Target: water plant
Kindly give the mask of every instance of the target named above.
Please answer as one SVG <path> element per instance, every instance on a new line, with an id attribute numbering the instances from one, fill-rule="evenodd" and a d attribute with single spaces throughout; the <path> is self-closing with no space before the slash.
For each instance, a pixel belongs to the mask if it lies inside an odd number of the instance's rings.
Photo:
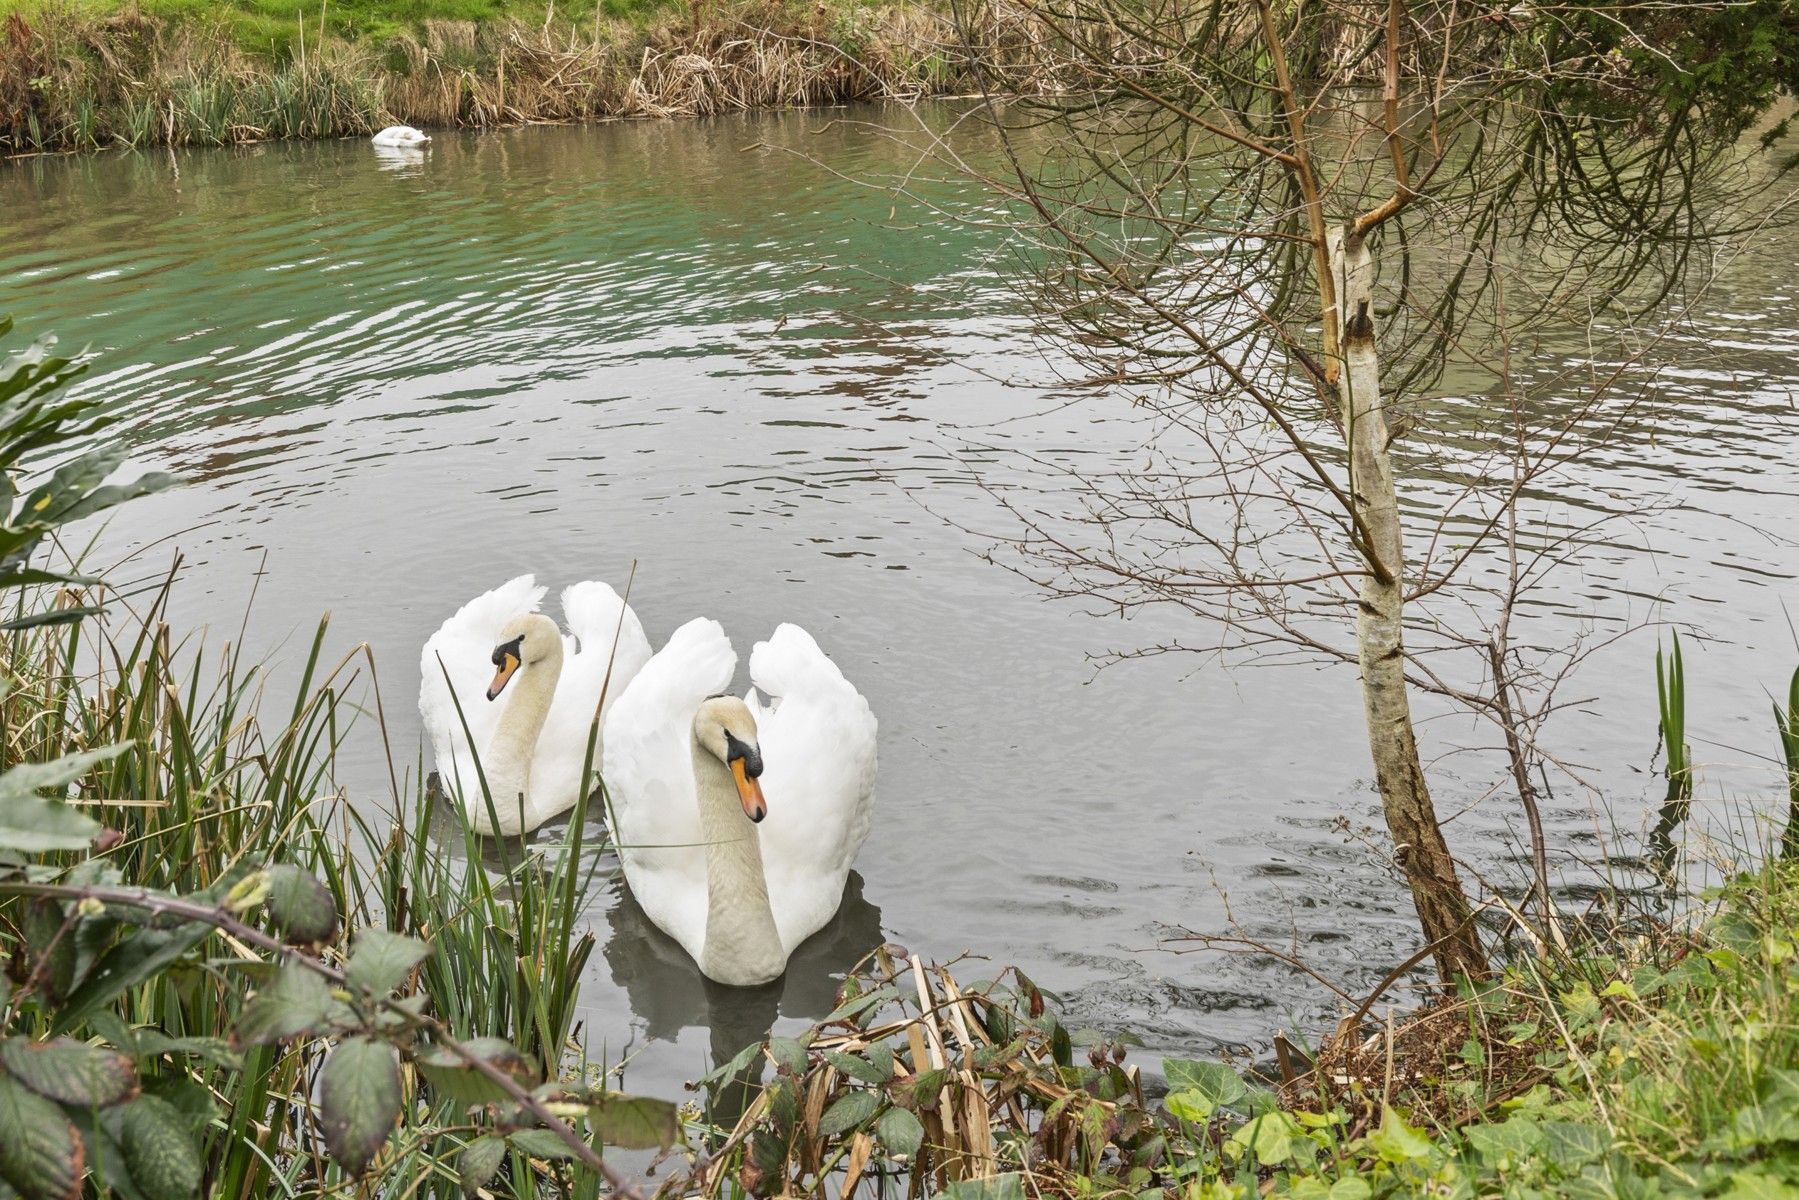
<path id="1" fill-rule="evenodd" d="M 1687 816 L 1693 795 L 1693 774 L 1690 749 L 1685 737 L 1686 719 L 1684 664 L 1678 632 L 1674 632 L 1671 652 L 1665 658 L 1662 647 L 1658 644 L 1656 658 L 1656 680 L 1659 712 L 1658 739 L 1665 758 L 1666 791 L 1657 822 L 1651 835 L 1651 845 L 1664 873 L 1671 868 L 1673 857 L 1672 833 Z"/>
<path id="2" fill-rule="evenodd" d="M 1791 859 L 1799 858 L 1799 669 L 1795 669 L 1788 691 L 1787 707 L 1783 710 L 1778 701 L 1773 702 L 1773 714 L 1781 752 L 1781 761 L 1784 765 L 1789 802 L 1789 811 L 1782 844 L 1784 857 Z"/>

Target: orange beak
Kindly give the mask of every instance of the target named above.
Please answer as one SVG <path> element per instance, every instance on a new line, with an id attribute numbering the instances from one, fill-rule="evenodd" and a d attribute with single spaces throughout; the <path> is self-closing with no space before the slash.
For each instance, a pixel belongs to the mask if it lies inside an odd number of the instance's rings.
<path id="1" fill-rule="evenodd" d="M 514 655 L 507 653 L 502 656 L 502 661 L 486 694 L 489 701 L 495 700 L 501 693 L 520 664 L 520 660 Z"/>
<path id="2" fill-rule="evenodd" d="M 758 780 L 747 776 L 744 758 L 737 758 L 731 762 L 730 766 L 745 814 L 753 823 L 760 823 L 767 815 L 767 806 Z"/>

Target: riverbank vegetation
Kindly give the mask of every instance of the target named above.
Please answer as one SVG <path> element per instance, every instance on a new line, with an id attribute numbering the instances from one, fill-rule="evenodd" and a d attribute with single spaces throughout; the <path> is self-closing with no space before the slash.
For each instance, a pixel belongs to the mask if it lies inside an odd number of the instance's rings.
<path id="1" fill-rule="evenodd" d="M 223 145 L 267 139 L 364 135 L 393 122 L 444 129 L 616 117 L 666 117 L 935 95 L 971 90 L 968 46 L 975 45 L 987 68 L 1019 87 L 1033 87 L 1053 71 L 1054 57 L 1011 5 L 990 6 L 964 31 L 941 6 L 896 2 L 733 0 L 717 4 L 575 7 L 548 5 L 540 12 L 450 0 L 417 6 L 331 5 L 303 14 L 269 5 L 22 6 L 3 0 L 0 15 L 0 154 L 150 145 Z"/>

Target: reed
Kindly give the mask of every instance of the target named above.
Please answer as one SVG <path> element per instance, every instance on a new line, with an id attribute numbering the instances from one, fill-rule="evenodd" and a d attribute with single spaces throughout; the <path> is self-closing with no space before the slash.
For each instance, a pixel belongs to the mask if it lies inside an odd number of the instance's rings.
<path id="1" fill-rule="evenodd" d="M 0 36 L 0 154 L 158 144 L 219 146 L 276 137 L 320 138 L 362 135 L 391 122 L 443 129 L 605 118 L 687 116 L 968 92 L 980 84 L 1021 91 L 1059 88 L 1063 57 L 1012 0 L 973 7 L 960 29 L 945 8 L 897 2 L 868 7 L 783 0 L 736 0 L 683 13 L 663 11 L 629 20 L 568 21 L 548 14 L 542 21 L 428 19 L 373 41 L 299 23 L 285 48 L 246 51 L 224 26 L 129 12 L 103 17 L 56 6 L 8 16 Z"/>
<path id="2" fill-rule="evenodd" d="M 1786 709 L 1782 709 L 1778 701 L 1773 702 L 1773 714 L 1785 772 L 1789 802 L 1789 810 L 1782 842 L 1782 856 L 1790 860 L 1799 858 L 1799 669 L 1796 669 L 1789 685 Z"/>

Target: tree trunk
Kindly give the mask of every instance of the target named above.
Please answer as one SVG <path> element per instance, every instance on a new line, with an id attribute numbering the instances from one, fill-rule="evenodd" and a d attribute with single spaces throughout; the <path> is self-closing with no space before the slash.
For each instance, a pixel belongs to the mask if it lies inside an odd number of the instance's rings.
<path id="1" fill-rule="evenodd" d="M 1342 367 L 1338 381 L 1340 415 L 1351 456 L 1351 494 L 1366 542 L 1363 550 L 1370 569 L 1359 592 L 1356 632 L 1369 743 L 1387 824 L 1441 979 L 1485 975 L 1486 962 L 1470 910 L 1438 821 L 1420 762 L 1404 676 L 1403 626 L 1404 570 L 1402 528 L 1389 451 L 1390 433 L 1382 399 L 1373 318 L 1374 262 L 1364 239 L 1339 226 L 1328 233 L 1328 250 L 1340 305 Z"/>

